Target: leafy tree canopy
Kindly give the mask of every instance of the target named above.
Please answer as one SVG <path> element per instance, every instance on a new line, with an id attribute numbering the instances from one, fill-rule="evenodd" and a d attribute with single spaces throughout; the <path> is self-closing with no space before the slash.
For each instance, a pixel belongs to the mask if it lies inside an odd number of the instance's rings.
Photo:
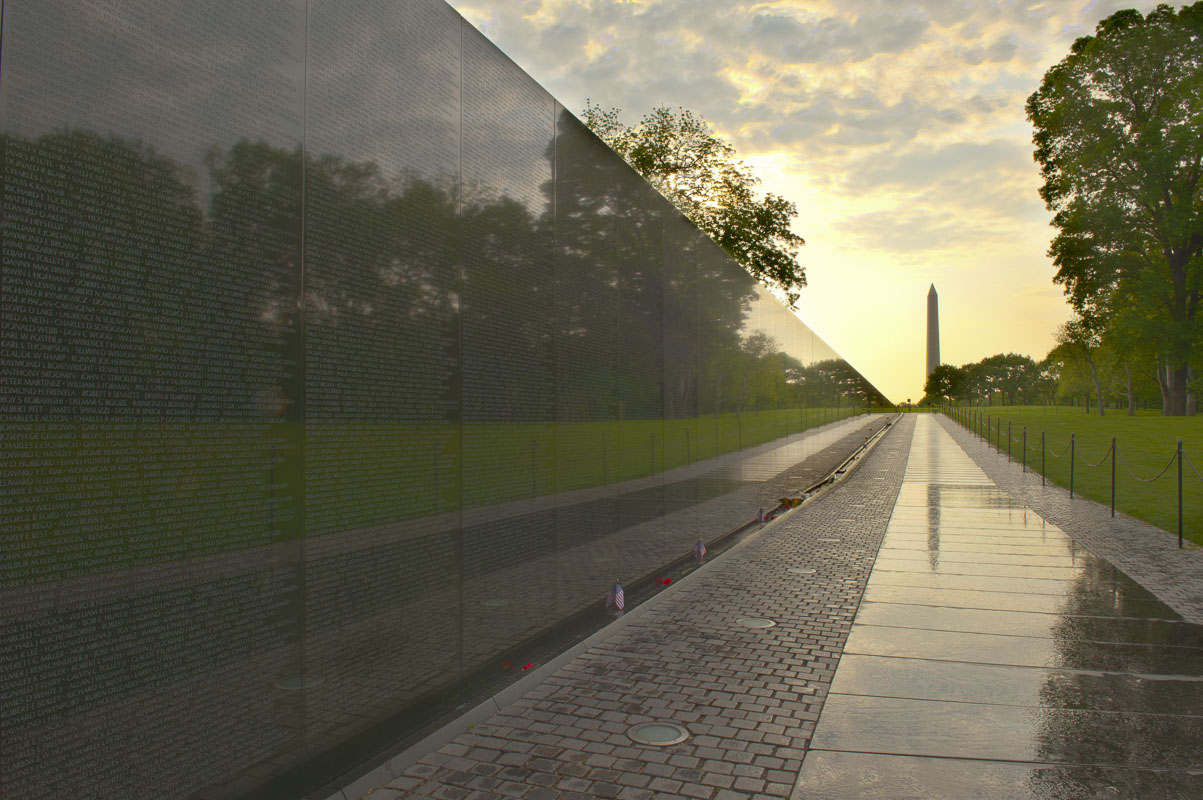
<path id="1" fill-rule="evenodd" d="M 928 376 L 924 386 L 925 397 L 946 400 L 961 394 L 968 377 L 967 370 L 948 364 L 939 364 Z"/>
<path id="2" fill-rule="evenodd" d="M 806 283 L 805 270 L 797 261 L 797 254 L 804 241 L 790 226 L 798 214 L 795 204 L 778 195 L 757 193 L 759 181 L 744 164 L 736 159 L 736 150 L 715 135 L 708 124 L 685 109 L 655 108 L 633 127 L 619 121 L 620 109 L 604 110 L 587 102 L 582 121 L 755 278 L 782 293 L 791 306 L 795 306 Z"/>
<path id="3" fill-rule="evenodd" d="M 1203 135 L 1203 1 L 1175 10 L 1164 3 L 1145 16 L 1135 10 L 1119 11 L 1098 23 L 1096 35 L 1077 39 L 1069 55 L 1047 71 L 1040 87 L 1027 101 L 1027 116 L 1034 126 L 1035 159 L 1041 166 L 1044 183 L 1040 190 L 1058 231 L 1048 251 L 1058 269 L 1054 280 L 1064 286 L 1071 303 L 1086 326 L 1099 327 L 1122 305 L 1144 308 L 1170 366 L 1169 414 L 1185 414 L 1189 363 L 1199 338 L 1198 310 L 1203 280 Z"/>

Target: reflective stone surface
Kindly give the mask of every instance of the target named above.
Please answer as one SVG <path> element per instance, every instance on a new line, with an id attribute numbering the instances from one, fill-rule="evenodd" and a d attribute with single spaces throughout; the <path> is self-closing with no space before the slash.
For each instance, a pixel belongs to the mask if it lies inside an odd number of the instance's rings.
<path id="1" fill-rule="evenodd" d="M 1202 791 L 1200 743 L 1203 739 L 1203 629 L 1186 622 L 1142 587 L 991 486 L 949 436 L 931 418 L 919 418 L 904 484 L 795 789 L 794 798 L 997 798 L 1194 797 Z"/>
<path id="2" fill-rule="evenodd" d="M 844 419 L 883 399 L 859 374 L 677 212 L 537 84 L 440 0 L 274 0 L 199 5 L 138 0 L 6 0 L 0 32 L 0 208 L 4 221 L 0 309 L 0 790 L 6 798 L 299 797 L 411 735 L 420 723 L 511 677 L 531 641 L 601 600 L 615 576 L 632 583 L 753 517 L 797 463 L 868 424 Z"/>
<path id="3" fill-rule="evenodd" d="M 1168 772 L 1149 769 L 1123 769 L 1097 766 L 1005 763 L 997 761 L 918 757 L 825 751 L 811 751 L 805 759 L 806 781 L 804 793 L 794 796 L 825 800 L 860 798 L 867 800 L 964 800 L 968 798 L 1030 798 L 1034 800 L 1085 800 L 1092 798 L 1198 797 L 1203 793 L 1203 774 L 1178 771 Z"/>

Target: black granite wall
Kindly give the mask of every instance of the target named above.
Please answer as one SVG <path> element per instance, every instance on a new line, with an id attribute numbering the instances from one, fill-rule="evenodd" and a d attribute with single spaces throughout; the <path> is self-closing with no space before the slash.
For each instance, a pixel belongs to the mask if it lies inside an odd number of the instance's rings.
<path id="1" fill-rule="evenodd" d="M 729 469 L 739 453 L 859 408 L 878 393 L 661 198 L 561 106 L 441 0 L 230 0 L 185 4 L 148 0 L 6 0 L 0 37 L 0 205 L 0 797 L 247 797 L 264 787 L 316 785 L 353 762 L 365 741 L 386 743 L 406 733 L 407 710 L 433 696 L 451 697 L 524 641 L 601 598 L 615 575 L 633 581 L 723 530 L 699 510 L 730 499 L 750 480 Z"/>

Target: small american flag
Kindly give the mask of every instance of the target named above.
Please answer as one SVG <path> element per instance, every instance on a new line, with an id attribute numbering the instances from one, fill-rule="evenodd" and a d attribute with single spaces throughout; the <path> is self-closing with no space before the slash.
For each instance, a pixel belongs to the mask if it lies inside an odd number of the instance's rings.
<path id="1" fill-rule="evenodd" d="M 700 562 L 704 560 L 707 552 L 707 549 L 703 542 L 699 539 L 696 543 L 693 549 L 694 559 Z"/>
<path id="2" fill-rule="evenodd" d="M 609 591 L 607 592 L 605 607 L 608 608 L 612 605 L 619 611 L 624 610 L 625 604 L 625 594 L 620 582 L 616 579 Z"/>

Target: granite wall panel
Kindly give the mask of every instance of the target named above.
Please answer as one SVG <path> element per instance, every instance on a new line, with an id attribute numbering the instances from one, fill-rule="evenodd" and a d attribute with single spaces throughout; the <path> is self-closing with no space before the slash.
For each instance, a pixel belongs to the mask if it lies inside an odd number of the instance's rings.
<path id="1" fill-rule="evenodd" d="M 443 0 L 273 0 L 185 5 L 142 0 L 5 0 L 0 38 L 0 542 L 0 791 L 6 798 L 299 797 L 402 741 L 416 726 L 505 678 L 529 641 L 601 601 L 614 578 L 634 583 L 722 532 L 711 509 L 758 478 L 741 468 L 741 454 L 882 399 L 870 385 Z"/>

